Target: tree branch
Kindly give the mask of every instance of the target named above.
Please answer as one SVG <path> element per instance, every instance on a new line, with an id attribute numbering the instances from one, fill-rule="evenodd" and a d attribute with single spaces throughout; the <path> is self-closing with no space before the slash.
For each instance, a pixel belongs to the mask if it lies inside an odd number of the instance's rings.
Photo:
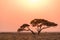
<path id="1" fill-rule="evenodd" d="M 34 36 L 36 34 L 28 27 L 27 27 L 29 31 L 31 31 Z"/>
<path id="2" fill-rule="evenodd" d="M 41 30 L 49 28 L 50 27 L 43 27 Z"/>

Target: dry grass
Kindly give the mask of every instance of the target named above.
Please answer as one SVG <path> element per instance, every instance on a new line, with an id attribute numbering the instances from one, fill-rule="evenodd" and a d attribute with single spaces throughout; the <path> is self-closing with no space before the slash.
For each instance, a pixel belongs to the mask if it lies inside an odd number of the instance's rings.
<path id="1" fill-rule="evenodd" d="M 39 35 L 33 35 L 30 33 L 0 33 L 0 40 L 60 40 L 60 33 L 42 33 L 38 36 Z"/>

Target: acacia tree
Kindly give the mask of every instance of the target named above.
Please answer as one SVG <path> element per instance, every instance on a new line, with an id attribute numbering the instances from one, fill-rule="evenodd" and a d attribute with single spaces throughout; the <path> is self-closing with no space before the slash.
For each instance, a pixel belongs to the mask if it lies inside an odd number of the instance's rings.
<path id="1" fill-rule="evenodd" d="M 19 27 L 17 31 L 19 32 L 22 31 L 31 31 L 34 36 L 36 34 L 28 27 L 31 25 L 27 24 L 23 24 L 24 25 L 20 26 L 20 29 Z M 24 28 L 28 28 L 28 30 L 26 29 Z"/>
<path id="2" fill-rule="evenodd" d="M 37 27 L 38 35 L 39 35 L 42 30 L 48 28 L 57 26 L 57 24 L 53 22 L 47 21 L 49 20 L 41 19 L 35 19 L 31 21 L 30 24 L 32 24 L 33 27 Z"/>
<path id="3" fill-rule="evenodd" d="M 57 24 L 53 22 L 50 22 L 51 21 L 45 20 L 45 19 L 35 19 L 30 22 L 31 25 L 32 25 L 32 27 L 37 27 L 38 36 L 41 32 L 43 29 L 47 29 L 48 28 L 57 26 Z M 17 30 L 19 33 L 20 31 L 31 31 L 34 36 L 36 34 L 33 32 L 34 31 L 29 28 L 30 26 L 29 24 L 24 24 L 22 26 L 20 26 L 20 28 L 18 28 L 18 30 Z M 27 29 L 24 28 L 27 28 Z M 28 29 L 28 30 L 27 30 Z"/>
<path id="4" fill-rule="evenodd" d="M 18 28 L 17 32 L 18 30 L 18 32 L 26 30 L 24 31 L 28 31 L 25 29 L 23 29 L 30 26 L 27 24 L 22 24 L 24 25 L 20 26 L 20 28 Z"/>

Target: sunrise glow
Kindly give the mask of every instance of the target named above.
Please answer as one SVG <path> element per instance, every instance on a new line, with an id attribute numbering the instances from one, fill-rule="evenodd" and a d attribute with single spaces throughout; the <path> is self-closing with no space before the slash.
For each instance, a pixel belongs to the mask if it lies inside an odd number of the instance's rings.
<path id="1" fill-rule="evenodd" d="M 40 19 L 40 18 L 48 20 L 54 22 L 58 24 L 60 24 L 60 18 L 59 19 L 60 15 L 60 0 L 0 0 L 0 32 L 3 32 L 1 31 L 6 32 L 6 31 L 11 32 L 11 31 L 14 32 L 15 31 L 16 33 L 16 31 L 22 24 L 27 23 L 29 24 L 31 20 L 35 19 L 36 18 Z M 51 31 L 50 32 L 53 31 L 57 31 L 55 32 L 59 31 L 60 33 L 60 25 L 58 27 L 54 28 L 50 28 L 47 30 L 48 29 L 42 31 L 49 31 L 47 32 Z M 35 31 L 35 28 L 33 28 L 31 29 Z M 53 30 L 51 30 L 51 29 L 52 29 Z"/>
<path id="2" fill-rule="evenodd" d="M 29 2 L 34 3 L 38 2 L 38 0 L 28 0 Z"/>

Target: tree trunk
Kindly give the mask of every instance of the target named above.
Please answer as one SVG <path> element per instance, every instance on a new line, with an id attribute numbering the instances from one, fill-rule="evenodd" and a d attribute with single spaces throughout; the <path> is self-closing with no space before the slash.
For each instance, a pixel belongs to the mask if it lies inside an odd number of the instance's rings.
<path id="1" fill-rule="evenodd" d="M 38 24 L 39 30 L 38 31 L 38 35 L 41 33 L 42 29 L 41 28 L 43 24 L 39 25 Z"/>
<path id="2" fill-rule="evenodd" d="M 35 35 L 35 34 L 28 26 L 28 30 L 32 32 L 33 35 Z"/>
<path id="3" fill-rule="evenodd" d="M 38 32 L 38 36 L 40 34 L 42 30 L 39 30 Z"/>
<path id="4" fill-rule="evenodd" d="M 33 33 L 31 34 L 35 35 L 35 34 L 30 28 L 29 30 Z"/>

